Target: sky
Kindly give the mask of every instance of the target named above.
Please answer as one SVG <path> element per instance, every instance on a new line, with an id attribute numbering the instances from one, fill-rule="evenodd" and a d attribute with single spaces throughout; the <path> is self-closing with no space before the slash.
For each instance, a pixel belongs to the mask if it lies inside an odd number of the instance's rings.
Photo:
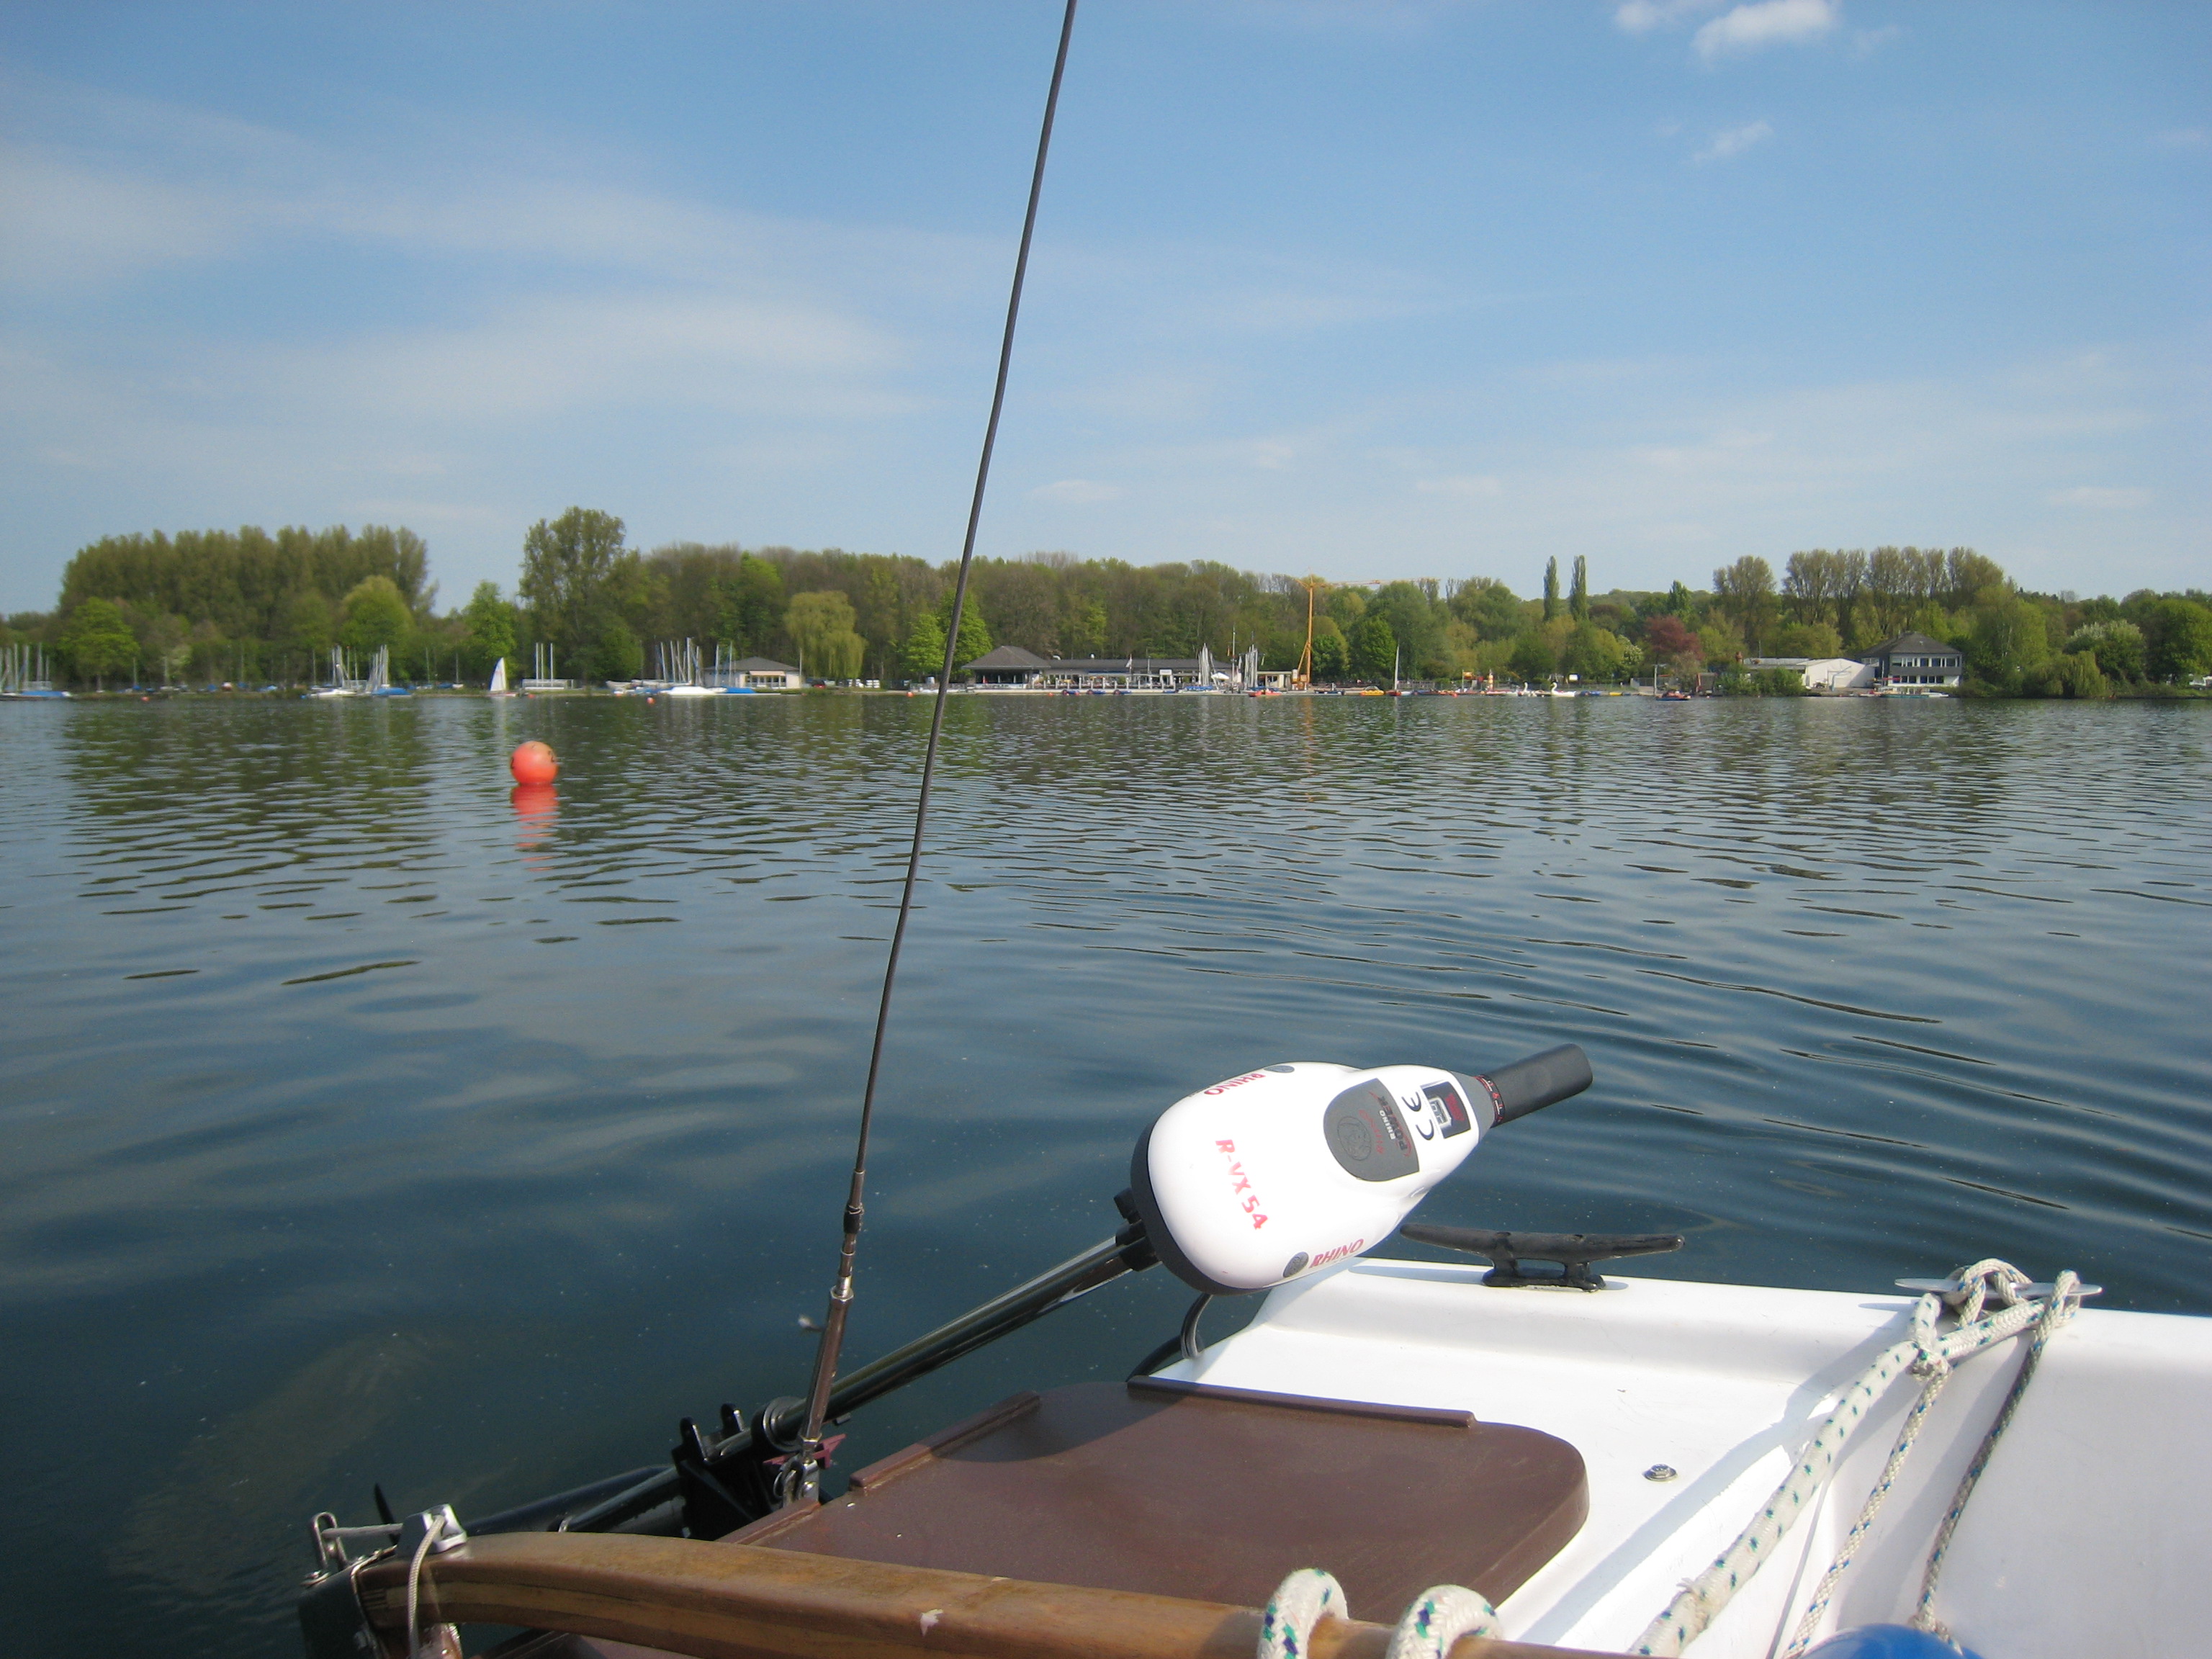
<path id="1" fill-rule="evenodd" d="M 1340 580 L 1493 575 L 1530 594 L 1548 557 L 1588 556 L 1594 589 L 1697 585 L 1737 556 L 1887 544 L 1977 547 L 2033 588 L 2090 592 L 2212 585 L 2212 7 L 1797 0 L 1085 0 L 1074 37 L 979 551 L 1222 562 Z M 513 585 L 526 527 L 576 504 L 620 515 L 638 548 L 688 539 L 957 557 L 1060 9 L 1054 0 L 266 6 L 0 3 L 0 611 L 49 607 L 74 550 L 106 534 L 248 525 L 405 524 L 426 538 L 447 606 L 485 579 Z"/>

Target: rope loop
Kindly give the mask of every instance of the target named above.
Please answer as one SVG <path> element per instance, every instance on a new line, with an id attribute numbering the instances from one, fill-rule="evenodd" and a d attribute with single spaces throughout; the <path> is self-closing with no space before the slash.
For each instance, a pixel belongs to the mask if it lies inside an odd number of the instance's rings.
<path id="1" fill-rule="evenodd" d="M 1278 1586 L 1264 1610 L 1255 1659 L 1304 1659 L 1314 1626 L 1325 1616 L 1350 1617 L 1342 1589 L 1332 1575 L 1322 1569 L 1306 1568 L 1292 1572 Z"/>
<path id="2" fill-rule="evenodd" d="M 1408 1607 L 1394 1632 L 1386 1659 L 1446 1659 L 1454 1644 L 1464 1634 L 1498 1638 L 1504 1634 L 1492 1604 L 1478 1592 L 1458 1585 L 1440 1585 L 1424 1591 Z"/>

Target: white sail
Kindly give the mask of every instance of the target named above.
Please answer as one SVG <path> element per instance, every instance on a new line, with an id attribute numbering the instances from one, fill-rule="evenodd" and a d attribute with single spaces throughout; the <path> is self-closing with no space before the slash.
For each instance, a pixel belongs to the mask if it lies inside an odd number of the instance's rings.
<path id="1" fill-rule="evenodd" d="M 489 693 L 494 696 L 506 695 L 507 691 L 507 671 L 505 659 L 502 657 L 496 661 L 489 688 Z"/>

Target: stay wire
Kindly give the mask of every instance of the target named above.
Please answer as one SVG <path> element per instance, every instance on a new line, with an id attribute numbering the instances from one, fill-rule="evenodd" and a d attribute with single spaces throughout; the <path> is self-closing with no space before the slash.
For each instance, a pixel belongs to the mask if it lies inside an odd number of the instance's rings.
<path id="1" fill-rule="evenodd" d="M 851 1300 L 854 1263 L 864 1211 L 866 1162 L 890 1002 L 918 882 L 929 803 L 992 457 L 1002 414 L 1018 319 L 1056 111 L 1078 3 L 1066 0 L 1042 125 L 1001 341 L 993 398 L 969 514 L 918 792 L 906 873 L 884 971 L 857 1134 L 855 1157 L 844 1217 L 838 1271 L 832 1287 L 807 1404 L 799 1450 L 786 1465 L 793 1479 L 785 1501 L 795 1499 L 801 1487 L 817 1490 L 822 1437 Z"/>

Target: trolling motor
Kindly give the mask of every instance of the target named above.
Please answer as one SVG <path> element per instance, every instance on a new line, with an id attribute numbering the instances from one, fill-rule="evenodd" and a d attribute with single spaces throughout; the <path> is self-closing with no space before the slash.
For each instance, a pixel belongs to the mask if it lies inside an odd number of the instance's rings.
<path id="1" fill-rule="evenodd" d="M 1167 1109 L 1139 1140 L 1132 1162 L 1131 1194 L 1149 1243 L 1170 1270 L 1194 1289 L 1218 1296 L 1261 1291 L 1364 1252 L 1379 1243 L 1498 1125 L 1582 1091 L 1593 1081 L 1589 1060 L 1579 1047 L 1565 1045 L 1480 1076 L 1401 1065 L 1370 1070 L 1312 1062 L 1268 1066 L 1199 1091 Z"/>

